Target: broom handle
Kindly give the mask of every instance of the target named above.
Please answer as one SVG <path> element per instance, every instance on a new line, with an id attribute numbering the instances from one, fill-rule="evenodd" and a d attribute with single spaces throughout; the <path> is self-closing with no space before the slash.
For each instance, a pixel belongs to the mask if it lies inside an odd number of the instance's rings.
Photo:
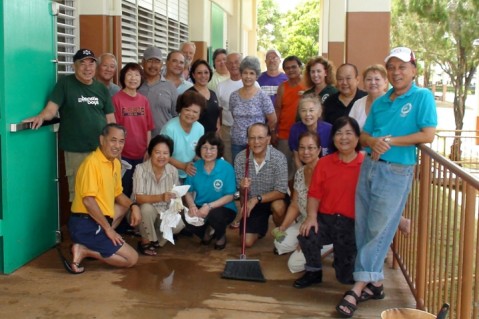
<path id="1" fill-rule="evenodd" d="M 248 188 L 244 188 L 243 204 L 243 208 L 242 212 L 243 216 L 242 215 L 243 220 L 242 235 L 242 247 L 240 259 L 242 259 L 246 258 L 246 253 L 245 255 L 246 247 L 246 228 L 247 212 L 248 192 Z M 248 178 L 249 168 L 249 145 L 246 146 L 246 150 L 245 173 L 245 178 Z"/>

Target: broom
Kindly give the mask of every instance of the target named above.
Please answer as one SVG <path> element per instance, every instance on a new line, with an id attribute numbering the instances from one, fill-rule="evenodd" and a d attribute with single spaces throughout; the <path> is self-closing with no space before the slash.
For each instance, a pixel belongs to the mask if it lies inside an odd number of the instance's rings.
<path id="1" fill-rule="evenodd" d="M 261 270 L 261 267 L 258 260 L 247 260 L 245 252 L 246 248 L 246 234 L 247 212 L 248 189 L 246 187 L 244 190 L 242 216 L 243 221 L 242 230 L 242 246 L 240 258 L 239 260 L 227 260 L 226 263 L 222 278 L 226 279 L 230 279 L 250 281 L 264 282 L 266 281 Z M 249 147 L 247 144 L 246 151 L 245 178 L 248 178 L 249 162 Z"/>

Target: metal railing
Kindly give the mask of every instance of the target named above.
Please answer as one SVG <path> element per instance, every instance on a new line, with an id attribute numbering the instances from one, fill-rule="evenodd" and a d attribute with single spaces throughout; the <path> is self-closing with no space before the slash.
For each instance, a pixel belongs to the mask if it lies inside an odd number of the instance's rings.
<path id="1" fill-rule="evenodd" d="M 464 130 L 460 131 L 456 130 L 436 130 L 436 137 L 431 147 L 437 152 L 447 158 L 451 159 L 451 154 L 454 148 L 454 144 L 458 142 L 455 135 L 460 132 L 460 159 L 453 159 L 454 162 L 479 179 L 479 131 L 473 130 Z"/>
<path id="2" fill-rule="evenodd" d="M 479 225 L 478 221 L 479 199 L 479 180 L 459 166 L 424 145 L 419 145 L 420 160 L 416 170 L 412 189 L 403 215 L 412 220 L 411 234 L 397 234 L 392 246 L 395 259 L 394 265 L 400 267 L 416 300 L 418 309 L 434 312 L 445 302 L 451 305 L 450 318 L 479 318 Z"/>

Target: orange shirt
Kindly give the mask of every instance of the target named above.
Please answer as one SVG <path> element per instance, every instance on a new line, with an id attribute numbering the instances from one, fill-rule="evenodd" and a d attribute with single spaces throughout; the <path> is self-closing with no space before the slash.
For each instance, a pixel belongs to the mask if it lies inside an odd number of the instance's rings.
<path id="1" fill-rule="evenodd" d="M 290 86 L 286 80 L 283 84 L 283 93 L 281 101 L 282 102 L 280 114 L 278 114 L 278 131 L 277 136 L 281 139 L 288 139 L 291 127 L 295 122 L 298 105 L 300 100 L 301 96 L 299 92 L 306 90 L 302 83 L 300 83 L 294 87 Z"/>

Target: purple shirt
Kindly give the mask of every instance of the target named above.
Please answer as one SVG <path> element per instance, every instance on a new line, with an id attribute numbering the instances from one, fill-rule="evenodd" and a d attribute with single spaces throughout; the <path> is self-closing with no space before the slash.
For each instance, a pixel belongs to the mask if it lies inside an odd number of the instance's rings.
<path id="1" fill-rule="evenodd" d="M 317 134 L 319 137 L 322 150 L 321 153 L 322 156 L 328 155 L 330 152 L 330 147 L 332 142 L 330 136 L 332 125 L 329 123 L 319 120 L 317 126 Z M 307 131 L 307 127 L 300 121 L 295 123 L 292 127 L 290 131 L 289 142 L 289 146 L 292 151 L 298 151 L 299 141 L 299 137 L 302 133 Z"/>
<path id="2" fill-rule="evenodd" d="M 259 76 L 258 80 L 257 80 L 261 88 L 271 99 L 274 105 L 276 98 L 279 85 L 288 79 L 286 75 L 282 72 L 278 75 L 274 77 L 268 75 L 266 71 Z"/>

